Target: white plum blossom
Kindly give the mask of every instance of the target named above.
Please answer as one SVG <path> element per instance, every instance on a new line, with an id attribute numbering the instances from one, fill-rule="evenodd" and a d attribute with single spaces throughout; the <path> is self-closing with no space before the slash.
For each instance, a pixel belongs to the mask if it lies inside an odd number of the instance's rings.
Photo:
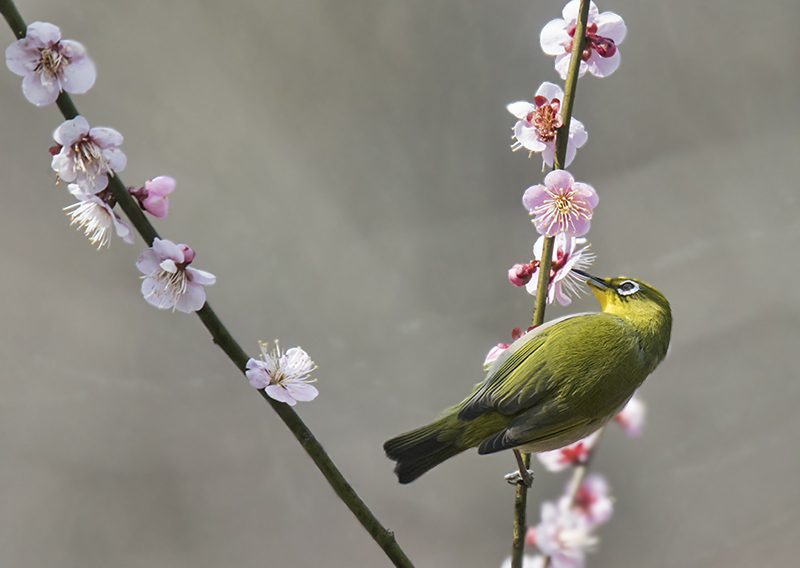
<path id="1" fill-rule="evenodd" d="M 555 472 L 561 471 L 569 467 L 584 464 L 588 461 L 592 450 L 599 438 L 599 431 L 597 431 L 581 440 L 556 450 L 545 452 L 536 453 L 537 458 L 544 466 L 548 471 Z"/>
<path id="2" fill-rule="evenodd" d="M 586 552 L 593 551 L 599 541 L 597 537 L 591 534 L 591 526 L 584 517 L 573 510 L 560 507 L 551 502 L 545 501 L 542 506 L 540 523 L 529 530 L 530 536 L 526 533 L 526 542 L 534 542 L 542 552 L 550 557 L 550 567 L 555 568 L 580 568 L 584 566 Z"/>
<path id="3" fill-rule="evenodd" d="M 583 246 L 579 249 L 578 246 L 586 244 L 586 239 L 569 236 L 565 233 L 558 233 L 555 238 L 551 267 L 547 301 L 551 304 L 557 300 L 560 304 L 565 306 L 571 303 L 571 294 L 576 296 L 584 291 L 583 285 L 584 279 L 573 273 L 572 269 L 586 270 L 594 261 L 595 255 L 589 251 L 590 245 Z M 541 235 L 534 245 L 533 252 L 536 261 L 541 261 L 545 237 Z M 538 278 L 534 275 L 525 286 L 528 293 L 535 296 L 538 288 Z"/>
<path id="4" fill-rule="evenodd" d="M 121 219 L 113 210 L 114 199 L 107 190 L 97 194 L 87 193 L 77 184 L 68 184 L 68 190 L 80 201 L 64 209 L 72 220 L 71 225 L 78 224 L 79 228 L 85 228 L 85 234 L 92 244 L 98 244 L 98 249 L 110 243 L 110 230 L 113 225 L 118 236 L 128 243 L 133 243 L 133 232 L 129 224 Z"/>
<path id="5" fill-rule="evenodd" d="M 564 94 L 560 87 L 552 83 L 546 82 L 540 86 L 535 95 L 534 102 L 520 101 L 507 105 L 509 112 L 519 119 L 513 128 L 516 141 L 511 147 L 515 151 L 523 147 L 533 153 L 542 153 L 543 161 L 549 166 L 553 166 L 556 143 L 557 129 L 564 124 L 560 112 L 561 105 L 564 99 Z M 573 117 L 570 122 L 569 136 L 564 166 L 569 166 L 574 158 L 577 149 L 584 145 L 588 138 L 587 134 L 582 123 Z"/>
<path id="6" fill-rule="evenodd" d="M 251 385 L 259 389 L 264 389 L 267 395 L 274 399 L 287 404 L 293 406 L 299 401 L 311 401 L 318 395 L 318 390 L 309 383 L 317 381 L 308 377 L 317 368 L 306 352 L 299 347 L 291 348 L 282 352 L 276 339 L 276 347 L 272 352 L 268 352 L 266 343 L 260 343 L 261 359 L 250 358 L 246 365 L 246 375 Z"/>
<path id="7" fill-rule="evenodd" d="M 624 408 L 614 417 L 614 420 L 620 424 L 628 435 L 632 437 L 636 437 L 641 436 L 646 414 L 646 405 L 638 396 L 634 395 L 628 402 Z"/>
<path id="8" fill-rule="evenodd" d="M 26 36 L 9 45 L 5 53 L 7 66 L 12 72 L 23 77 L 22 88 L 24 96 L 32 103 L 38 106 L 46 105 L 54 102 L 62 90 L 71 93 L 78 94 L 87 92 L 96 80 L 96 70 L 93 62 L 86 54 L 86 50 L 80 43 L 70 40 L 61 40 L 61 31 L 56 25 L 38 21 L 27 26 Z"/>
<path id="9" fill-rule="evenodd" d="M 623 41 L 627 30 L 623 18 L 612 12 L 604 12 L 600 14 L 594 2 L 590 2 L 586 32 L 587 36 L 579 71 L 579 76 L 583 76 L 587 70 L 593 75 L 600 77 L 608 76 L 616 70 L 620 63 L 620 55 L 617 45 Z M 570 62 L 580 2 L 576 0 L 572 0 L 564 8 L 562 12 L 563 19 L 552 20 L 542 30 L 540 36 L 541 47 L 546 54 L 556 56 L 555 67 L 562 79 L 566 79 Z"/>
<path id="10" fill-rule="evenodd" d="M 103 127 L 90 128 L 87 120 L 80 115 L 73 119 L 63 122 L 54 133 L 54 138 L 60 147 L 58 153 L 53 156 L 51 166 L 61 180 L 78 183 L 88 191 L 98 191 L 104 189 L 108 183 L 107 172 L 123 171 L 128 160 L 118 147 L 123 141 L 122 135 L 114 129 Z"/>
<path id="11" fill-rule="evenodd" d="M 608 484 L 604 477 L 599 474 L 590 474 L 584 478 L 575 495 L 574 500 L 570 505 L 570 495 L 564 494 L 559 501 L 559 508 L 571 508 L 577 513 L 584 516 L 589 526 L 595 526 L 609 520 L 613 513 L 613 502 Z M 564 492 L 571 491 L 571 482 L 568 482 Z"/>
<path id="12" fill-rule="evenodd" d="M 155 238 L 152 246 L 141 253 L 136 263 L 137 268 L 144 274 L 141 290 L 146 301 L 161 309 L 171 309 L 187 313 L 198 310 L 205 304 L 205 292 L 203 286 L 212 284 L 217 280 L 213 274 L 188 266 L 194 258 L 195 253 L 188 245 L 182 244 L 177 245 L 168 240 Z"/>
<path id="13" fill-rule="evenodd" d="M 529 187 L 524 194 L 522 200 L 524 206 L 534 218 L 533 222 L 540 234 L 551 237 L 562 231 L 576 237 L 583 236 L 589 231 L 593 212 L 599 201 L 599 197 L 593 187 L 583 182 L 576 182 L 570 173 L 565 170 L 554 170 L 545 175 L 544 184 Z"/>

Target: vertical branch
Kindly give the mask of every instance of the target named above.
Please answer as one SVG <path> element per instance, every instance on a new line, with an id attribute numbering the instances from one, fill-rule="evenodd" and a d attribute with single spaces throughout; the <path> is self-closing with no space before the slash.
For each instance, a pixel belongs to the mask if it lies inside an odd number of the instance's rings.
<path id="1" fill-rule="evenodd" d="M 565 94 L 561 114 L 563 121 L 557 132 L 554 160 L 554 169 L 563 169 L 565 161 L 572 111 L 574 103 L 581 60 L 586 43 L 586 30 L 590 0 L 581 0 L 572 49 L 570 63 L 564 89 Z M 527 486 L 518 483 L 515 494 L 512 551 L 512 568 L 522 568 L 522 563 L 526 525 Z M 554 245 L 554 237 L 545 238 L 539 269 L 537 291 L 532 319 L 533 325 L 541 325 L 544 320 L 544 314 L 549 285 L 551 264 Z M 525 454 L 523 458 L 526 468 L 530 467 L 531 454 Z"/>

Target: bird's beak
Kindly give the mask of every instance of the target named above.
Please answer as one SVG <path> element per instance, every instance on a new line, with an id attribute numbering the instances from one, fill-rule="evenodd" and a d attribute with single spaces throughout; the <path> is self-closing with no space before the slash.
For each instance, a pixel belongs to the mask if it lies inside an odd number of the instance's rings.
<path id="1" fill-rule="evenodd" d="M 576 269 L 572 269 L 571 271 L 586 279 L 587 284 L 594 288 L 601 290 L 607 290 L 609 287 L 604 280 L 598 277 L 589 274 L 581 270 Z"/>

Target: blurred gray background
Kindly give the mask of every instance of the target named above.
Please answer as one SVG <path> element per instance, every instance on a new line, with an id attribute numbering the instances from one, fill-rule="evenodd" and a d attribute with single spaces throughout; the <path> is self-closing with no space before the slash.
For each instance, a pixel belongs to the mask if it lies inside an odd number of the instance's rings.
<path id="1" fill-rule="evenodd" d="M 486 350 L 529 321 L 533 298 L 508 283 L 506 270 L 527 259 L 536 234 L 519 200 L 526 187 L 541 182 L 540 161 L 511 152 L 509 102 L 531 98 L 540 83 L 559 79 L 537 42 L 540 28 L 560 14 L 564 2 L 241 0 L 226 1 L 20 1 L 23 18 L 57 23 L 66 38 L 82 41 L 99 67 L 97 84 L 74 102 L 92 125 L 110 126 L 124 133 L 128 167 L 120 176 L 130 186 L 165 173 L 178 179 L 169 217 L 154 223 L 163 236 L 196 248 L 195 266 L 219 276 L 207 297 L 236 338 L 255 356 L 259 339 L 304 347 L 318 363 L 319 399 L 296 408 L 352 484 L 419 567 L 498 567 L 509 552 L 513 491 L 501 478 L 515 466 L 511 455 L 461 454 L 408 486 L 398 485 L 380 445 L 389 437 L 427 422 L 464 396 L 479 379 Z M 793 0 L 759 2 L 606 0 L 598 7 L 622 14 L 628 26 L 620 70 L 605 80 L 588 76 L 580 82 L 575 110 L 590 136 L 569 170 L 601 195 L 590 238 L 599 276 L 637 276 L 659 287 L 672 302 L 675 320 L 671 355 L 642 388 L 650 411 L 643 438 L 629 439 L 615 426 L 605 436 L 592 469 L 606 475 L 617 498 L 615 516 L 598 532 L 602 540 L 588 567 L 793 566 L 800 551 L 798 299 L 800 208 L 798 197 L 800 4 Z M 153 309 L 140 296 L 136 258 L 143 247 L 118 240 L 97 252 L 60 210 L 73 200 L 49 167 L 53 131 L 62 121 L 55 106 L 36 108 L 22 97 L 19 78 L 5 69 L 0 74 L 0 166 L 2 170 L 0 315 L 0 564 L 4 567 L 389 567 L 388 560 L 337 498 L 291 434 L 211 341 L 196 317 Z M 556 498 L 568 478 L 539 469 L 529 504 L 529 519 L 537 522 L 541 500 Z M 549 317 L 596 309 L 595 299 L 585 297 L 568 308 L 549 308 Z"/>

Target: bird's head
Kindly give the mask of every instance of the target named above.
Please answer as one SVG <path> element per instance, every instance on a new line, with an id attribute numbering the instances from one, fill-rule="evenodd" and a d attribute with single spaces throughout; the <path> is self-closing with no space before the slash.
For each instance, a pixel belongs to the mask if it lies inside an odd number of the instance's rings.
<path id="1" fill-rule="evenodd" d="M 623 276 L 606 279 L 599 278 L 582 271 L 572 269 L 576 273 L 585 278 L 600 305 L 602 311 L 622 317 L 653 317 L 660 314 L 670 314 L 670 304 L 659 290 L 637 279 Z"/>

